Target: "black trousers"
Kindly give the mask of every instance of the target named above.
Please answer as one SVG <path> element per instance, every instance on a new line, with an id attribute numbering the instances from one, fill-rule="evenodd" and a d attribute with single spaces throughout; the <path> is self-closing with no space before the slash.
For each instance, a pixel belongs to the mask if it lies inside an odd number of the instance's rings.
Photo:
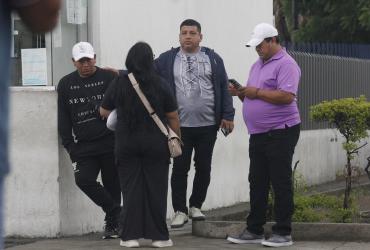
<path id="1" fill-rule="evenodd" d="M 106 214 L 106 218 L 116 211 L 120 207 L 121 201 L 121 192 L 115 159 L 113 152 L 104 154 L 78 158 L 76 167 L 74 171 L 75 181 L 78 187 L 97 205 L 101 207 Z M 101 177 L 104 187 L 97 181 L 98 173 L 101 172 Z"/>
<path id="2" fill-rule="evenodd" d="M 181 127 L 181 134 L 184 145 L 182 155 L 174 159 L 173 170 L 171 179 L 172 197 L 172 202 L 175 213 L 177 210 L 188 214 L 187 201 L 186 203 L 187 185 L 188 173 L 190 168 L 192 152 L 195 151 L 194 158 L 195 173 L 192 192 L 189 202 L 189 206 L 200 208 L 205 200 L 210 180 L 212 156 L 217 134 L 218 126 L 206 126 L 204 127 Z"/>
<path id="3" fill-rule="evenodd" d="M 117 155 L 118 159 L 118 169 L 123 195 L 123 209 L 120 222 L 122 228 L 121 235 L 121 239 L 125 241 L 129 240 L 142 238 L 154 240 L 169 240 L 169 235 L 166 223 L 168 184 L 168 177 L 170 158 L 168 146 L 166 137 L 158 131 L 158 134 L 150 134 L 146 133 L 139 135 L 133 135 L 121 140 L 125 145 L 121 145 Z"/>
<path id="4" fill-rule="evenodd" d="M 274 210 L 276 223 L 272 229 L 274 234 L 285 235 L 291 234 L 291 220 L 294 208 L 292 185 L 292 159 L 299 136 L 300 132 L 300 125 L 296 125 L 288 128 L 273 130 L 267 133 L 255 134 L 251 135 L 249 148 L 250 164 L 249 176 L 250 188 L 250 198 L 251 210 L 247 220 L 247 230 L 258 235 L 263 233 L 263 226 L 266 222 L 266 212 L 268 200 L 269 184 L 271 183 L 274 193 Z"/>

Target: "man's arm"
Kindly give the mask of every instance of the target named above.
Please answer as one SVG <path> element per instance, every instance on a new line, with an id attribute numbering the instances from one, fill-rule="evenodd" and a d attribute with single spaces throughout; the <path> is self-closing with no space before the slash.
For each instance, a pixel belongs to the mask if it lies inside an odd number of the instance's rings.
<path id="1" fill-rule="evenodd" d="M 41 33 L 46 32 L 54 28 L 58 20 L 58 16 L 61 3 L 61 0 L 32 0 L 34 1 L 11 0 L 10 2 L 12 7 L 18 12 L 23 21 L 32 31 Z"/>
<path id="2" fill-rule="evenodd" d="M 222 119 L 220 128 L 221 127 L 226 128 L 230 130 L 231 132 L 233 129 L 233 123 L 235 112 L 235 110 L 233 106 L 233 101 L 232 97 L 229 92 L 228 88 L 229 86 L 228 79 L 224 64 L 222 59 L 217 55 L 216 56 L 218 57 L 219 61 L 218 69 L 221 77 L 220 81 L 222 104 L 221 111 L 222 109 L 221 119 Z"/>
<path id="3" fill-rule="evenodd" d="M 232 97 L 229 92 L 228 88 L 229 84 L 227 74 L 224 65 L 223 60 L 216 53 L 215 55 L 219 62 L 218 63 L 218 70 L 221 72 L 218 72 L 220 76 L 220 80 L 221 98 L 222 98 L 221 105 L 222 105 L 221 110 L 221 121 L 220 128 L 222 128 L 226 129 L 230 133 L 233 131 L 234 127 L 234 123 L 233 123 L 235 112 L 235 110 L 233 106 L 233 101 Z"/>
<path id="4" fill-rule="evenodd" d="M 107 109 L 102 107 L 100 107 L 99 110 L 100 116 L 104 118 L 108 118 L 108 117 L 112 111 L 112 110 Z"/>
<path id="5" fill-rule="evenodd" d="M 239 89 L 237 94 L 242 100 L 245 96 L 246 97 L 250 99 L 260 99 L 269 103 L 274 104 L 280 105 L 289 104 L 294 101 L 295 97 L 296 96 L 292 93 L 281 90 L 273 90 L 259 89 L 255 87 L 244 87 Z"/>
<path id="6" fill-rule="evenodd" d="M 285 104 L 289 104 L 293 102 L 295 98 L 295 95 L 291 93 L 285 91 L 279 90 L 268 90 L 260 89 L 257 93 L 256 98 L 260 99 L 273 104 L 283 105 Z"/>
<path id="7" fill-rule="evenodd" d="M 178 112 L 176 111 L 171 112 L 165 113 L 165 115 L 167 119 L 169 127 L 181 138 L 180 122 L 179 119 Z"/>
<path id="8" fill-rule="evenodd" d="M 116 104 L 117 92 L 121 90 L 118 90 L 118 88 L 119 76 L 118 76 L 111 81 L 107 89 L 104 94 L 104 97 L 102 101 L 101 105 L 99 109 L 100 116 L 103 118 L 108 118 L 108 117 L 112 111 L 116 108 Z"/>
<path id="9" fill-rule="evenodd" d="M 58 88 L 58 131 L 62 140 L 62 143 L 69 153 L 71 149 L 72 144 L 73 146 L 74 140 L 72 134 L 72 123 L 69 110 L 66 106 L 64 95 L 63 91 L 61 87 L 62 83 L 59 83 Z"/>
<path id="10" fill-rule="evenodd" d="M 269 103 L 279 105 L 284 105 L 292 103 L 295 99 L 298 88 L 300 77 L 300 70 L 297 64 L 293 63 L 289 63 L 281 66 L 277 75 L 277 85 L 276 89 L 268 90 L 270 89 L 259 89 L 255 87 L 246 87 L 238 89 L 238 95 L 252 99 L 260 99 Z"/>

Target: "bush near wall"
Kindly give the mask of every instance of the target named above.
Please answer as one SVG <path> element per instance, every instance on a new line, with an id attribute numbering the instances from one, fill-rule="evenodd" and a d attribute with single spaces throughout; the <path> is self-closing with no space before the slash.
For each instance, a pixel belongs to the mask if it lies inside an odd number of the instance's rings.
<path id="1" fill-rule="evenodd" d="M 343 202 L 343 208 L 346 209 L 350 208 L 350 197 L 352 186 L 352 173 L 355 169 L 351 162 L 356 154 L 358 154 L 360 148 L 364 147 L 367 143 L 359 145 L 360 141 L 368 136 L 367 130 L 370 128 L 370 102 L 367 101 L 365 96 L 361 96 L 357 98 L 351 98 L 335 99 L 331 101 L 324 101 L 311 107 L 310 113 L 311 117 L 314 121 L 325 121 L 337 128 L 345 139 L 345 141 L 342 146 L 345 151 L 347 161 L 345 166 L 346 170 L 345 179 L 346 177 L 346 184 Z"/>

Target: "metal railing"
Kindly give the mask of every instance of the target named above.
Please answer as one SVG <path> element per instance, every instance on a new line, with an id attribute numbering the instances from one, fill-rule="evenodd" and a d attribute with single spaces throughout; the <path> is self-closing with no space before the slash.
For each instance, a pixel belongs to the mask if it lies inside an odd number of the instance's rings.
<path id="1" fill-rule="evenodd" d="M 288 43 L 284 42 L 283 45 L 288 51 L 292 51 L 310 53 L 312 54 L 331 55 L 343 57 L 347 57 L 365 59 L 370 59 L 370 44 L 356 44 L 334 43 L 321 43 L 317 42 L 303 43 Z"/>
<path id="2" fill-rule="evenodd" d="M 300 111 L 302 122 L 302 129 L 306 130 L 322 128 L 327 128 L 329 124 L 323 123 L 318 123 L 310 121 L 309 112 L 310 106 L 317 104 L 325 100 L 329 100 L 350 97 L 356 97 L 363 95 L 370 99 L 370 60 L 350 58 L 336 56 L 312 54 L 294 51 L 288 51 L 291 56 L 296 60 L 300 67 L 302 72 L 301 80 L 298 93 L 298 104 Z"/>

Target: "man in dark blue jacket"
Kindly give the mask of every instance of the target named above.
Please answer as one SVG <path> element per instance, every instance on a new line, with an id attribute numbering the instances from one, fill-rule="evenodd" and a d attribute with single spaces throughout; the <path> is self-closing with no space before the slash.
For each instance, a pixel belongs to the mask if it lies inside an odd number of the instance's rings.
<path id="1" fill-rule="evenodd" d="M 221 128 L 225 135 L 233 131 L 234 110 L 231 96 L 228 92 L 228 81 L 226 71 L 221 57 L 211 49 L 199 46 L 202 39 L 201 26 L 196 20 L 186 19 L 180 26 L 180 32 L 179 39 L 181 47 L 172 49 L 161 54 L 155 62 L 158 73 L 167 80 L 177 100 L 181 127 L 181 134 L 184 145 L 182 155 L 174 159 L 173 171 L 171 179 L 172 195 L 172 200 L 175 216 L 171 224 L 172 228 L 182 227 L 188 220 L 188 216 L 194 220 L 204 220 L 205 218 L 200 209 L 205 199 L 210 180 L 211 165 L 213 150 L 219 128 Z M 195 174 L 192 193 L 189 202 L 189 212 L 186 203 L 187 178 L 190 167 L 193 148 L 194 150 Z"/>

